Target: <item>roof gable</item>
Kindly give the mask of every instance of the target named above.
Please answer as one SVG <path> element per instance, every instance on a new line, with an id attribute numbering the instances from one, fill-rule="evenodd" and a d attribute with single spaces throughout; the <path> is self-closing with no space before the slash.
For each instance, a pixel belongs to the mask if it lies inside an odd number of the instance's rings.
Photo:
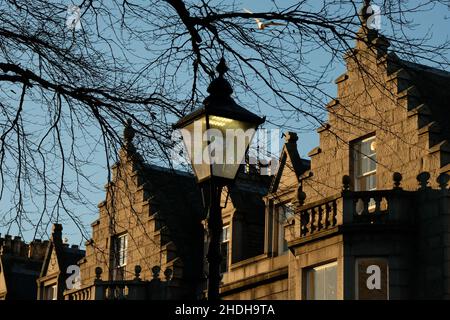
<path id="1" fill-rule="evenodd" d="M 58 273 L 65 270 L 69 265 L 76 264 L 85 254 L 85 250 L 80 250 L 76 247 L 69 248 L 67 244 L 62 244 L 62 226 L 59 224 L 54 224 L 52 233 L 41 270 L 40 277 L 43 277 L 47 275 Z"/>
<path id="2" fill-rule="evenodd" d="M 286 141 L 281 152 L 279 164 L 277 171 L 274 177 L 270 188 L 270 192 L 273 193 L 277 192 L 278 190 L 296 187 L 299 178 L 310 166 L 309 161 L 301 158 L 298 152 L 296 143 L 298 139 L 297 134 L 292 132 L 286 132 L 284 135 Z"/>

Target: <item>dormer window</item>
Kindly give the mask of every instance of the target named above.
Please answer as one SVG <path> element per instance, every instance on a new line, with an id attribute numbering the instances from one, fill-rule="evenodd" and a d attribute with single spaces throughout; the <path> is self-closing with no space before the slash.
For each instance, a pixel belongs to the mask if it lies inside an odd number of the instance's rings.
<path id="1" fill-rule="evenodd" d="M 367 138 L 360 140 L 354 143 L 353 148 L 353 161 L 354 183 L 354 191 L 370 191 L 376 189 L 376 136 L 372 136 Z"/>

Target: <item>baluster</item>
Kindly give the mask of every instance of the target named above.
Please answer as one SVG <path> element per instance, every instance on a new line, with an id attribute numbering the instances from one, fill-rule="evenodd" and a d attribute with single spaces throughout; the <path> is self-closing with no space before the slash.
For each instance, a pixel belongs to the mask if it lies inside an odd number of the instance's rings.
<path id="1" fill-rule="evenodd" d="M 309 214 L 307 210 L 303 211 L 301 211 L 301 224 L 300 222 L 301 230 L 301 236 L 305 236 L 306 235 L 308 231 L 308 227 L 307 225 L 309 221 Z"/>
<path id="2" fill-rule="evenodd" d="M 315 208 L 311 208 L 309 211 L 310 215 L 309 224 L 309 233 L 312 234 L 314 233 L 315 229 Z"/>
<path id="3" fill-rule="evenodd" d="M 328 201 L 325 205 L 325 214 L 324 221 L 325 221 L 324 225 L 326 229 L 329 228 L 330 224 L 331 224 L 330 220 L 331 210 L 330 204 Z"/>
<path id="4" fill-rule="evenodd" d="M 355 212 L 357 216 L 361 216 L 363 212 L 363 200 L 360 198 L 354 198 L 353 201 L 353 213 L 355 216 Z"/>
<path id="5" fill-rule="evenodd" d="M 331 220 L 330 224 L 332 225 L 330 226 L 336 226 L 337 222 L 337 204 L 336 200 L 333 200 L 332 205 L 332 214 L 330 216 Z"/>
<path id="6" fill-rule="evenodd" d="M 319 231 L 323 229 L 323 225 L 322 221 L 323 215 L 323 209 L 322 205 L 319 205 L 318 207 L 317 224 L 317 231 Z"/>

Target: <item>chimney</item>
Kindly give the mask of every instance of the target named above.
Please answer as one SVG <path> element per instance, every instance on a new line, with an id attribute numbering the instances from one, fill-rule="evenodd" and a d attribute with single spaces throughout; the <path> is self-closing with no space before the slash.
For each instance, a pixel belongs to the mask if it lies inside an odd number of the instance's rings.
<path id="1" fill-rule="evenodd" d="M 12 238 L 11 235 L 6 234 L 3 243 L 2 250 L 2 254 L 9 254 L 11 251 L 12 242 Z"/>
<path id="2" fill-rule="evenodd" d="M 28 246 L 22 240 L 20 236 L 15 236 L 13 240 L 12 241 L 11 249 L 11 253 L 16 256 L 22 256 L 26 257 L 27 256 Z"/>
<path id="3" fill-rule="evenodd" d="M 294 132 L 290 132 L 288 131 L 283 134 L 285 141 L 285 143 L 294 143 L 296 144 L 298 140 L 298 137 L 296 133 Z"/>
<path id="4" fill-rule="evenodd" d="M 28 256 L 30 259 L 39 260 L 44 260 L 46 252 L 48 245 L 48 241 L 43 242 L 39 239 L 34 239 L 29 245 Z"/>
<path id="5" fill-rule="evenodd" d="M 58 242 L 56 241 L 62 242 L 62 225 L 60 224 L 56 224 L 55 222 L 52 227 L 52 234 L 51 236 L 54 242 Z"/>

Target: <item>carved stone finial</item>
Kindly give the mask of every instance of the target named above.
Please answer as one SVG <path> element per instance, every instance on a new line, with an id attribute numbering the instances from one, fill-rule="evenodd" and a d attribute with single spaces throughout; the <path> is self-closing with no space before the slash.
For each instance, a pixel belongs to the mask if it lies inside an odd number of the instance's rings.
<path id="1" fill-rule="evenodd" d="M 345 175 L 342 177 L 343 191 L 348 191 L 350 188 L 351 179 L 350 178 L 348 175 Z"/>
<path id="2" fill-rule="evenodd" d="M 125 144 L 126 145 L 132 145 L 133 141 L 133 139 L 135 136 L 135 130 L 132 125 L 132 119 L 128 119 L 125 127 L 123 132 L 123 136 Z"/>
<path id="3" fill-rule="evenodd" d="M 142 270 L 140 265 L 136 265 L 134 269 L 135 271 L 135 280 L 140 280 L 140 276 L 141 270 Z"/>
<path id="4" fill-rule="evenodd" d="M 364 28 L 367 24 L 367 21 L 371 14 L 369 13 L 368 12 L 368 8 L 371 6 L 370 1 L 371 0 L 365 0 L 364 3 L 359 12 L 359 17 L 361 22 Z"/>
<path id="5" fill-rule="evenodd" d="M 402 177 L 401 173 L 397 172 L 395 172 L 393 173 L 394 189 L 401 189 L 400 185 L 403 177 Z"/>
<path id="6" fill-rule="evenodd" d="M 296 196 L 296 197 L 298 201 L 301 206 L 304 204 L 306 198 L 306 194 L 302 189 L 302 184 L 299 184 L 297 189 Z"/>
<path id="7" fill-rule="evenodd" d="M 96 267 L 95 270 L 96 279 L 99 280 L 101 279 L 102 269 L 101 267 Z"/>
<path id="8" fill-rule="evenodd" d="M 168 268 L 166 268 L 165 272 L 164 270 L 165 279 L 166 281 L 170 281 L 172 279 L 173 271 L 172 269 Z"/>
<path id="9" fill-rule="evenodd" d="M 420 187 L 419 189 L 426 189 L 428 185 L 428 182 L 430 178 L 430 173 L 428 172 L 421 172 L 416 178 L 419 183 Z"/>
<path id="10" fill-rule="evenodd" d="M 152 267 L 152 275 L 153 279 L 159 279 L 159 276 L 161 268 L 159 266 L 156 266 Z"/>
<path id="11" fill-rule="evenodd" d="M 304 203 L 306 198 L 306 194 L 303 190 L 303 181 L 313 176 L 313 172 L 310 171 L 307 176 L 301 177 L 299 178 L 297 191 L 296 192 L 296 199 L 298 202 L 301 207 Z"/>
<path id="12" fill-rule="evenodd" d="M 443 190 L 445 190 L 447 187 L 450 180 L 450 176 L 446 173 L 441 173 L 437 178 L 436 182 L 437 181 L 439 185 L 439 187 Z"/>

